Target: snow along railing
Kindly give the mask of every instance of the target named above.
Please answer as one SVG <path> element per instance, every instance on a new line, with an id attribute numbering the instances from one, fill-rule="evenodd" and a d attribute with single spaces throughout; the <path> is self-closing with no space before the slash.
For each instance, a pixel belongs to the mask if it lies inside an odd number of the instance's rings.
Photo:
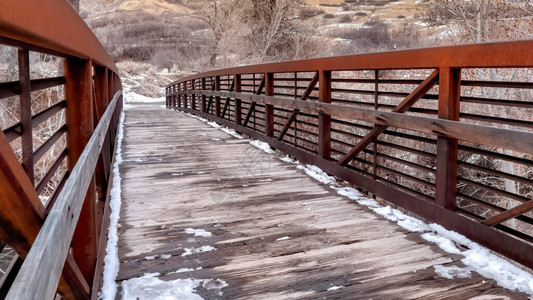
<path id="1" fill-rule="evenodd" d="M 533 113 L 531 70 L 533 66 L 533 40 L 412 50 L 307 60 L 240 67 L 213 71 L 181 79 L 166 87 L 166 108 L 190 112 L 232 128 L 240 132 L 269 143 L 273 147 L 296 158 L 306 164 L 312 164 L 375 195 L 400 206 L 428 220 L 464 234 L 471 239 L 533 269 L 533 202 L 531 198 L 533 191 Z"/>
<path id="2" fill-rule="evenodd" d="M 65 299 L 90 299 L 92 285 L 100 282 L 100 259 L 98 249 L 105 246 L 105 206 L 117 127 L 122 106 L 121 85 L 117 67 L 92 32 L 67 1 L 59 0 L 39 1 L 5 1 L 0 7 L 0 44 L 18 48 L 18 81 L 0 83 L 0 99 L 7 99 L 12 107 L 18 107 L 0 135 L 0 249 L 12 249 L 16 252 L 0 282 L 0 298 L 19 299 L 53 299 L 57 290 Z M 59 77 L 30 79 L 30 52 L 37 52 L 50 66 L 55 62 L 63 62 Z M 43 99 L 42 93 L 32 93 L 41 90 L 53 95 Z M 50 125 L 50 131 L 43 134 L 41 128 Z"/>

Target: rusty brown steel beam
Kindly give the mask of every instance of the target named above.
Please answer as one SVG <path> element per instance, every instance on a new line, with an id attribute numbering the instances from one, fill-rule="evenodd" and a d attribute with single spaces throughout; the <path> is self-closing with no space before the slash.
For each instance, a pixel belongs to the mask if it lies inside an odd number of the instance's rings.
<path id="1" fill-rule="evenodd" d="M 64 57 L 75 57 L 85 59 L 92 59 L 95 64 L 107 67 L 118 74 L 118 70 L 111 58 L 87 25 L 79 16 L 69 3 L 63 0 L 49 0 L 43 1 L 21 0 L 19 1 L 3 1 L 0 7 L 0 41 L 15 46 L 22 46 L 27 49 L 34 50 Z"/>
<path id="2" fill-rule="evenodd" d="M 65 60 L 64 71 L 66 80 L 65 89 L 65 97 L 67 100 L 67 117 L 66 121 L 68 128 L 67 142 L 68 152 L 68 169 L 71 173 L 90 139 L 94 130 L 93 103 L 93 94 L 92 65 L 91 60 L 79 60 L 69 59 Z M 96 261 L 97 246 L 96 209 L 96 188 L 94 178 L 90 183 L 73 240 L 72 241 L 72 253 L 84 276 L 89 285 L 91 285 L 94 274 L 93 274 Z"/>
<path id="3" fill-rule="evenodd" d="M 270 104 L 265 104 L 265 134 L 270 137 L 274 137 L 274 106 Z M 266 73 L 263 78 L 264 78 L 265 94 L 267 96 L 274 96 L 274 73 Z"/>
<path id="4" fill-rule="evenodd" d="M 425 80 L 398 105 L 392 112 L 403 113 L 410 109 L 412 106 L 436 84 L 439 78 L 439 72 L 440 71 L 436 70 L 431 73 L 429 77 Z M 362 140 L 343 157 L 339 161 L 339 165 L 346 165 L 371 143 L 382 133 L 388 128 L 388 126 L 376 125 Z"/>
<path id="5" fill-rule="evenodd" d="M 301 100 L 307 100 L 319 81 L 319 72 L 316 72 L 306 88 L 301 98 Z"/>
<path id="6" fill-rule="evenodd" d="M 22 164 L 31 183 L 34 184 L 34 161 L 32 128 L 33 130 L 32 121 L 32 114 L 31 109 L 32 105 L 31 100 L 30 66 L 29 57 L 29 51 L 26 49 L 19 49 L 18 52 L 19 77 L 20 89 L 20 103 L 22 150 Z"/>
<path id="7" fill-rule="evenodd" d="M 435 199 L 436 203 L 446 209 L 454 211 L 456 207 L 457 175 L 458 143 L 458 139 L 446 137 L 437 137 L 437 165 L 436 184 L 435 182 L 436 190 Z M 447 120 L 459 121 L 460 103 L 460 93 L 461 69 L 440 68 L 439 91 L 438 118 Z"/>
<path id="8" fill-rule="evenodd" d="M 319 112 L 318 118 L 319 132 L 318 136 L 319 140 L 319 144 L 318 149 L 319 156 L 325 159 L 330 159 L 331 155 L 331 115 L 323 112 Z M 319 102 L 324 103 L 331 103 L 331 71 L 319 71 Z"/>
<path id="9" fill-rule="evenodd" d="M 32 127 L 34 128 L 43 122 L 47 120 L 53 115 L 62 110 L 66 107 L 66 101 L 63 100 L 38 113 L 32 117 Z M 8 141 L 11 142 L 21 136 L 21 131 L 22 126 L 20 122 L 8 128 L 3 131 Z"/>
<path id="10" fill-rule="evenodd" d="M 279 138 L 277 139 L 281 141 L 288 131 L 288 130 L 292 124 L 296 119 L 297 115 L 299 112 L 299 110 L 298 109 L 294 109 L 283 128 L 278 137 Z"/>
<path id="11" fill-rule="evenodd" d="M 241 99 L 237 98 L 235 100 L 235 123 L 239 125 L 241 125 L 242 121 L 242 106 Z M 234 89 L 236 93 L 241 93 L 242 91 L 242 79 L 240 74 L 235 74 L 234 77 L 234 83 L 235 81 Z"/>
<path id="12" fill-rule="evenodd" d="M 41 179 L 37 184 L 36 188 L 36 192 L 40 194 L 46 187 L 52 177 L 66 158 L 69 151 L 65 148 L 57 158 L 45 175 Z"/>
<path id="13" fill-rule="evenodd" d="M 106 134 L 105 140 L 99 157 L 99 161 L 94 172 L 97 195 L 98 195 L 95 209 L 96 219 L 95 221 L 97 230 L 96 231 L 96 238 L 99 243 L 100 240 L 101 228 L 98 224 L 102 224 L 105 202 L 107 195 L 108 180 L 110 171 L 111 151 L 109 138 L 109 134 Z M 95 124 L 100 121 L 111 99 L 108 98 L 109 93 L 108 86 L 108 69 L 104 67 L 96 66 L 94 68 L 94 94 L 93 96 L 95 100 L 94 106 L 95 110 Z"/>
<path id="14" fill-rule="evenodd" d="M 264 74 L 257 89 L 255 92 L 256 95 L 261 95 L 261 92 L 262 94 L 264 87 L 265 89 L 265 82 L 266 76 L 265 78 Z M 254 79 L 255 81 L 255 78 Z"/>
<path id="15" fill-rule="evenodd" d="M 201 110 L 202 112 L 206 112 L 206 102 L 207 98 L 206 96 L 202 94 L 201 97 Z M 206 90 L 207 86 L 206 85 L 206 79 L 207 78 L 203 77 L 201 79 L 201 90 Z"/>
<path id="16" fill-rule="evenodd" d="M 30 80 L 31 93 L 33 92 L 57 86 L 64 84 L 65 80 L 63 76 L 57 77 L 37 79 Z M 0 99 L 14 96 L 19 95 L 21 91 L 19 81 L 8 82 L 0 83 Z"/>
<path id="17" fill-rule="evenodd" d="M 225 115 L 230 103 L 231 99 L 230 97 L 227 97 L 226 100 L 222 114 L 221 118 L 222 117 L 223 119 Z M 230 87 L 230 92 L 233 92 L 235 88 L 236 79 L 236 75 L 234 75 L 234 77 L 232 81 L 232 83 Z"/>
<path id="18" fill-rule="evenodd" d="M 252 102 L 249 109 L 244 121 L 243 126 L 246 127 L 249 122 L 252 115 L 255 110 L 256 102 Z"/>
<path id="19" fill-rule="evenodd" d="M 193 94 L 191 101 L 191 107 L 195 109 L 196 109 L 196 96 Z M 196 86 L 194 78 L 191 82 L 191 88 L 192 90 L 196 90 Z"/>
<path id="20" fill-rule="evenodd" d="M 319 72 L 316 72 L 315 74 L 309 83 L 300 99 L 304 101 L 306 101 L 318 83 L 319 81 Z M 278 138 L 281 141 L 285 135 L 292 124 L 292 123 L 296 121 L 298 112 L 300 111 L 298 109 L 294 109 L 283 128 Z M 298 98 L 297 93 L 297 72 L 295 72 L 295 99 L 297 99 Z M 331 101 L 331 97 L 329 97 L 329 104 Z M 331 82 L 330 84 L 330 91 L 331 89 Z"/>
<path id="21" fill-rule="evenodd" d="M 422 69 L 436 69 L 441 67 L 460 68 L 510 68 L 531 67 L 533 63 L 533 54 L 531 50 L 533 46 L 533 40 L 520 41 L 489 43 L 481 43 L 468 45 L 406 50 L 334 57 L 285 62 L 231 68 L 216 70 L 179 79 L 175 83 L 201 76 L 219 76 L 229 74 L 247 74 L 272 72 L 276 73 L 297 72 L 315 72 L 319 70 L 344 71 L 361 70 Z"/>
<path id="22" fill-rule="evenodd" d="M 526 213 L 533 210 L 533 200 L 529 200 L 528 202 L 521 204 L 501 213 L 487 219 L 481 221 L 481 224 L 489 226 L 494 226 L 513 218 Z"/>
<path id="23" fill-rule="evenodd" d="M 219 96 L 215 96 L 215 113 L 217 117 L 220 117 L 221 113 L 221 97 Z M 215 91 L 220 91 L 221 89 L 221 85 L 220 76 L 216 76 L 215 79 Z"/>

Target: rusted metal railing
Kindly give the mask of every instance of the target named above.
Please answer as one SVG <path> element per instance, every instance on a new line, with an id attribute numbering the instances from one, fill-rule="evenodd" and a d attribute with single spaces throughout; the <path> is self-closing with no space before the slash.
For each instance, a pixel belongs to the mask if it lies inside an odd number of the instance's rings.
<path id="1" fill-rule="evenodd" d="M 104 211 L 108 187 L 119 115 L 122 109 L 121 83 L 116 66 L 92 32 L 66 0 L 37 1 L 4 1 L 0 7 L 0 44 L 18 49 L 18 81 L 0 82 L 0 99 L 8 98 L 19 107 L 20 116 L 13 125 L 1 129 L 0 138 L 0 246 L 15 249 L 16 253 L 1 280 L 0 296 L 10 299 L 52 299 L 57 291 L 66 299 L 90 299 L 92 285 L 99 286 L 101 257 L 97 257 L 98 249 L 104 247 L 106 231 Z M 62 62 L 59 77 L 30 79 L 31 52 L 46 55 L 54 61 Z M 44 107 L 36 105 L 33 92 L 54 89 L 55 99 Z M 53 119 L 61 125 L 51 134 L 38 135 L 37 127 Z M 49 168 L 42 174 L 36 174 L 35 167 L 38 163 Z"/>
<path id="2" fill-rule="evenodd" d="M 438 223 L 529 267 L 533 267 L 533 203 L 531 199 L 533 191 L 533 86 L 531 69 L 533 65 L 533 40 L 401 51 L 268 64 L 217 70 L 181 79 L 166 87 L 166 108 L 193 113 L 232 128 L 251 137 L 259 139 L 307 164 L 314 164 L 331 174 L 350 182 L 372 194 L 398 205 L 432 222 Z"/>

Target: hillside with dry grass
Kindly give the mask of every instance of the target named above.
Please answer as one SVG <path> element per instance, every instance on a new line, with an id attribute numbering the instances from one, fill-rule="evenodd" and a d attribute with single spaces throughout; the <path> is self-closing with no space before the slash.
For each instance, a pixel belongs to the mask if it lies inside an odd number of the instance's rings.
<path id="1" fill-rule="evenodd" d="M 463 1 L 465 7 L 455 7 L 451 1 L 419 0 L 280 0 L 275 1 L 239 0 L 205 1 L 197 0 L 81 0 L 81 14 L 123 71 L 130 75 L 147 76 L 147 84 L 138 92 L 146 95 L 161 92 L 161 87 L 172 78 L 185 74 L 238 65 L 402 49 L 485 41 L 531 38 L 533 8 L 529 1 L 495 1 L 487 9 L 487 15 L 476 14 L 475 4 L 481 0 Z M 491 28 L 475 28 L 479 18 L 488 24 Z M 263 3 L 276 3 L 268 10 L 260 10 Z M 475 29 L 479 34 L 473 34 L 471 28 Z"/>

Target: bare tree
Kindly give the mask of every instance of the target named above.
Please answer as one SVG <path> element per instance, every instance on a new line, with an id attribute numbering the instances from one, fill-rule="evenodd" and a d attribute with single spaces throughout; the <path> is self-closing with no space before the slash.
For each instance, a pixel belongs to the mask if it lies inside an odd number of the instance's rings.
<path id="1" fill-rule="evenodd" d="M 465 40 L 476 43 L 499 40 L 507 40 L 514 37 L 518 37 L 519 24 L 522 17 L 532 15 L 532 3 L 528 0 L 518 0 L 511 2 L 503 0 L 434 0 L 433 3 L 436 9 L 431 11 L 430 18 L 444 20 L 446 24 L 454 23 L 459 25 Z M 456 30 L 457 28 L 450 27 L 450 30 Z"/>
<path id="2" fill-rule="evenodd" d="M 458 28 L 449 25 L 452 24 L 458 25 L 461 33 L 459 42 L 467 41 L 477 43 L 493 41 L 525 38 L 522 25 L 524 19 L 530 19 L 533 14 L 531 9 L 532 5 L 529 0 L 517 0 L 512 2 L 501 0 L 435 0 L 434 4 L 437 9 L 432 12 L 438 12 L 432 17 L 442 20 L 453 34 Z M 487 70 L 474 70 L 472 74 L 478 81 L 488 77 L 492 81 L 516 80 L 522 77 L 526 80 L 528 71 L 520 73 L 498 74 L 494 68 Z M 504 106 L 496 107 L 487 104 L 485 113 L 491 116 L 506 119 L 511 115 L 518 114 L 518 111 L 508 111 Z M 501 171 L 514 175 L 520 172 L 513 162 L 495 159 L 494 165 L 499 166 Z M 494 89 L 488 90 L 484 88 L 478 91 L 484 98 L 497 99 L 502 99 L 504 92 L 500 89 Z M 504 177 L 502 189 L 513 194 L 519 194 L 518 183 Z M 509 209 L 517 205 L 517 201 L 510 199 L 505 199 L 503 204 Z M 506 149 L 497 149 L 500 153 L 512 156 L 516 154 Z M 512 220 L 508 223 L 511 227 L 516 228 L 516 222 Z M 509 125 L 501 124 L 501 128 L 509 128 Z M 469 109 L 466 105 L 464 111 Z M 525 28 L 526 32 L 531 28 Z"/>
<path id="3" fill-rule="evenodd" d="M 205 3 L 197 17 L 208 25 L 213 35 L 213 39 L 212 52 L 210 62 L 211 66 L 216 66 L 217 56 L 220 54 L 224 55 L 224 65 L 227 66 L 227 57 L 229 53 L 239 41 L 238 38 L 241 33 L 247 29 L 243 27 L 240 14 L 244 11 L 246 2 L 241 0 L 210 0 Z"/>

